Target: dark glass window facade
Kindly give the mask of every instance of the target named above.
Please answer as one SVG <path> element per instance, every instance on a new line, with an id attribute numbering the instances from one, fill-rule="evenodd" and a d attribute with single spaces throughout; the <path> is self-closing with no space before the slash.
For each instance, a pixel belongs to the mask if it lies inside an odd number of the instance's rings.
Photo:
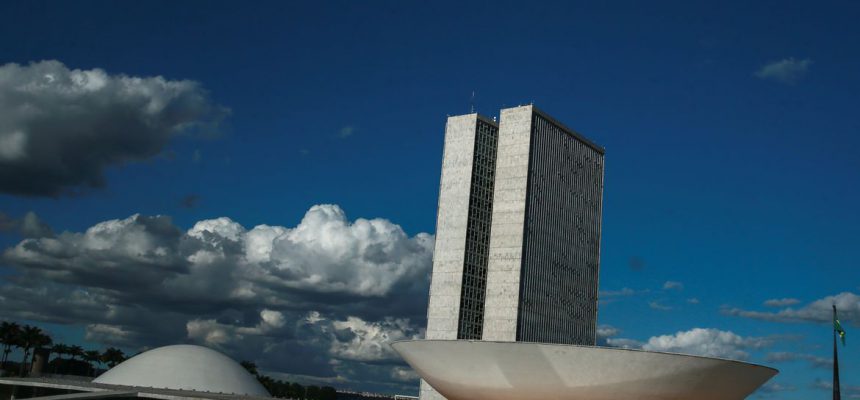
<path id="1" fill-rule="evenodd" d="M 491 222 L 498 133 L 498 126 L 478 117 L 476 130 L 471 181 L 466 243 L 460 302 L 459 320 L 457 339 L 481 339 L 482 333 Z"/>
<path id="2" fill-rule="evenodd" d="M 594 345 L 595 340 L 603 179 L 603 152 L 596 149 L 550 119 L 534 112 L 532 119 L 523 249 L 517 331 L 517 341 Z"/>

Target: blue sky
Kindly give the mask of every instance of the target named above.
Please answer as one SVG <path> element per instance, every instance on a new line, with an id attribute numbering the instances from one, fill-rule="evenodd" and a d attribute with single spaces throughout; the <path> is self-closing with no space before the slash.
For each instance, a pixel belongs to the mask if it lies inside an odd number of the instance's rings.
<path id="1" fill-rule="evenodd" d="M 0 29 L 0 102 L 0 135 L 33 134 L 25 153 L 11 152 L 13 140 L 2 142 L 0 184 L 2 274 L 7 294 L 0 317 L 37 323 L 63 339 L 93 347 L 115 344 L 130 350 L 181 340 L 217 345 L 237 358 L 255 358 L 264 370 L 294 379 L 384 391 L 408 391 L 413 386 L 389 354 L 363 354 L 386 328 L 408 338 L 421 328 L 427 281 L 393 264 L 427 271 L 428 251 L 420 233 L 433 235 L 445 117 L 469 112 L 473 91 L 476 111 L 493 117 L 500 108 L 532 103 L 606 148 L 600 321 L 614 337 L 648 344 L 650 338 L 703 328 L 737 335 L 723 345 L 783 371 L 759 397 L 796 399 L 828 396 L 817 380 L 829 381 L 828 369 L 814 367 L 813 357 L 829 358 L 830 330 L 815 301 L 842 294 L 849 344 L 842 352 L 843 383 L 860 399 L 859 348 L 851 345 L 852 331 L 860 332 L 860 271 L 856 249 L 860 234 L 860 166 L 857 105 L 860 101 L 860 7 L 854 3 L 641 2 L 577 3 L 258 2 L 253 4 L 202 2 L 3 2 Z M 70 249 L 86 247 L 81 233 L 103 221 L 123 220 L 134 214 L 171 216 L 171 221 L 130 220 L 116 230 L 139 226 L 151 236 L 129 236 L 121 245 L 133 248 L 161 240 L 158 232 L 186 232 L 200 222 L 226 217 L 249 231 L 258 225 L 313 228 L 316 220 L 344 224 L 347 220 L 381 218 L 379 235 L 350 234 L 353 249 L 368 240 L 411 248 L 389 254 L 399 280 L 353 290 L 336 285 L 317 293 L 293 281 L 281 282 L 290 304 L 255 302 L 230 294 L 195 309 L 193 299 L 154 301 L 115 295 L 142 267 L 132 266 L 107 282 L 87 286 L 88 268 L 104 268 L 105 252 L 70 266 L 47 256 L 31 259 L 48 245 L 24 254 L 23 228 L 26 213 L 32 212 Z M 41 92 L 29 101 L 43 105 L 55 117 L 26 117 L 12 92 L 49 72 L 58 76 L 98 69 L 111 79 L 139 76 L 147 90 L 162 84 L 146 78 L 197 82 L 162 94 L 175 112 L 158 121 L 169 128 L 132 130 L 94 95 L 86 98 L 92 113 L 69 114 L 56 92 Z M 125 309 L 152 312 L 176 305 L 175 325 L 148 329 L 98 308 L 70 319 L 55 315 L 82 293 L 118 302 Z M 262 349 L 281 336 L 313 338 L 343 331 L 316 348 L 304 342 L 276 342 L 320 360 L 319 371 L 273 361 Z M 318 266 L 310 256 L 296 260 L 295 246 L 279 250 L 288 262 L 340 282 L 340 268 L 371 268 L 340 259 Z M 331 324 L 323 328 L 312 322 L 287 334 L 268 330 L 263 309 L 282 314 L 270 322 L 282 330 L 316 311 Z M 80 161 L 79 179 L 49 177 L 53 161 L 63 157 Z M 27 312 L 12 308 L 41 290 L 57 293 L 58 302 Z M 52 143 L 89 143 L 38 157 L 26 152 Z M 14 187 L 27 175 L 51 188 L 38 193 Z M 227 222 L 202 224 L 200 230 L 236 236 Z M 337 298 L 362 298 L 362 307 L 345 310 Z M 192 319 L 202 331 L 223 336 L 192 335 Z M 772 308 L 763 303 L 772 299 L 792 299 Z M 101 176 L 100 184 L 88 186 L 87 179 Z M 226 260 L 222 279 L 233 273 Z M 93 131 L 90 142 L 75 138 Z"/>

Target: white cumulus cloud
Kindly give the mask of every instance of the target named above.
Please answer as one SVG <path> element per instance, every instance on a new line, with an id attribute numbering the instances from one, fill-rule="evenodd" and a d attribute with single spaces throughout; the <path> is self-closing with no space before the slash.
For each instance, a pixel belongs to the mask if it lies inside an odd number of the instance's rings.
<path id="1" fill-rule="evenodd" d="M 432 250 L 432 236 L 422 233 L 410 239 L 400 227 L 382 219 L 359 219 L 350 224 L 341 208 L 333 205 L 319 205 L 311 208 L 297 227 L 274 239 L 269 257 L 270 261 L 266 272 L 269 282 L 295 288 L 328 292 L 346 292 L 369 296 L 384 295 L 402 280 L 419 279 L 428 272 L 429 255 Z"/>
<path id="2" fill-rule="evenodd" d="M 58 61 L 43 61 L 22 65 L 12 63 L 0 66 L 0 193 L 30 196 L 54 196 L 104 184 L 103 172 L 107 167 L 150 158 L 163 150 L 173 136 L 193 128 L 214 130 L 218 123 L 230 111 L 212 103 L 207 93 L 197 82 L 186 80 L 170 80 L 159 76 L 143 77 L 110 74 L 98 68 L 89 70 L 71 69 Z"/>
<path id="3" fill-rule="evenodd" d="M 770 344 L 769 340 L 761 338 L 749 337 L 742 337 L 730 331 L 723 331 L 714 329 L 695 328 L 687 331 L 680 331 L 672 335 L 664 335 L 651 337 L 647 342 L 642 345 L 642 349 L 646 350 L 688 354 L 743 360 L 748 359 L 749 353 L 745 350 L 763 348 Z"/>
<path id="4" fill-rule="evenodd" d="M 50 237 L 29 237 L 3 251 L 0 261 L 9 269 L 0 282 L 0 315 L 5 319 L 23 319 L 82 326 L 89 341 L 138 349 L 188 341 L 217 347 L 226 353 L 256 362 L 262 370 L 327 379 L 347 379 L 353 382 L 377 381 L 404 382 L 412 377 L 399 359 L 388 346 L 391 341 L 422 337 L 434 237 L 428 234 L 407 235 L 400 226 L 382 218 L 350 220 L 338 205 L 320 205 L 311 207 L 296 226 L 261 225 L 248 229 L 227 216 L 199 221 L 186 230 L 177 227 L 168 216 L 137 216 L 100 222 L 81 232 L 66 232 Z M 0 224 L 5 229 L 19 229 L 18 219 L 6 217 Z"/>
<path id="5" fill-rule="evenodd" d="M 601 338 L 608 338 L 616 336 L 620 333 L 620 329 L 617 328 L 610 325 L 604 325 L 606 324 L 597 326 L 597 334 L 598 340 Z"/>
<path id="6" fill-rule="evenodd" d="M 400 340 L 417 339 L 423 337 L 423 330 L 417 329 L 411 325 L 408 319 L 393 319 L 389 318 L 378 322 L 368 322 L 356 317 L 349 317 L 343 321 L 333 321 L 332 326 L 335 330 L 335 335 L 338 339 L 332 342 L 331 353 L 338 358 L 359 361 L 391 361 L 400 359 L 390 346 L 391 342 Z"/>
<path id="7" fill-rule="evenodd" d="M 187 322 L 186 327 L 188 338 L 198 341 L 211 346 L 218 347 L 232 341 L 241 340 L 246 336 L 253 336 L 268 335 L 285 326 L 286 320 L 282 312 L 266 309 L 262 309 L 259 314 L 260 320 L 257 325 L 248 327 L 244 326 L 239 326 L 228 323 L 221 323 L 214 319 L 194 319 Z"/>
<path id="8" fill-rule="evenodd" d="M 386 296 L 397 286 L 410 286 L 427 280 L 434 237 L 423 233 L 410 238 L 400 227 L 384 219 L 359 219 L 351 223 L 341 208 L 335 205 L 317 205 L 309 210 L 300 224 L 293 228 L 262 225 L 248 231 L 239 224 L 226 217 L 200 221 L 184 233 L 173 225 L 169 216 L 137 216 L 101 222 L 81 233 L 66 232 L 54 238 L 28 239 L 5 251 L 2 259 L 14 265 L 25 266 L 34 271 L 53 271 L 65 281 L 102 287 L 131 286 L 153 290 L 169 289 L 174 296 L 183 293 L 200 294 L 203 299 L 213 294 L 259 297 L 272 290 L 295 290 L 325 293 L 341 293 L 362 296 Z"/>

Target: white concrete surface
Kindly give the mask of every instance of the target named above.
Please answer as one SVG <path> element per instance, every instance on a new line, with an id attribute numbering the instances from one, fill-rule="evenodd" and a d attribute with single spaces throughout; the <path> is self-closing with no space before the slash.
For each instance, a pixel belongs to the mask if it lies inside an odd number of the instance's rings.
<path id="1" fill-rule="evenodd" d="M 205 347 L 192 345 L 172 345 L 158 348 L 144 352 L 127 360 L 94 379 L 93 383 L 166 389 L 199 391 L 215 393 L 223 393 L 264 397 L 271 397 L 264 387 L 238 363 L 222 353 Z"/>
<path id="2" fill-rule="evenodd" d="M 478 114 L 470 114 L 449 117 L 446 123 L 438 208 L 436 234 L 427 318 L 426 339 L 453 339 L 457 338 L 469 209 L 469 202 Z M 428 385 L 423 380 L 420 384 L 420 400 L 445 400 Z"/>
<path id="3" fill-rule="evenodd" d="M 682 400 L 742 400 L 778 373 L 775 369 L 737 361 L 704 357 L 603 347 L 516 342 L 501 342 L 450 340 L 418 340 L 396 342 L 392 346 L 431 386 L 449 400 Z"/>
<path id="4" fill-rule="evenodd" d="M 532 117 L 533 113 L 531 105 L 501 110 L 493 204 L 492 226 L 491 230 L 485 306 L 484 313 L 483 340 L 498 341 L 516 341 L 523 245 L 523 226 L 525 222 Z"/>
<path id="5" fill-rule="evenodd" d="M 446 126 L 437 220 L 436 234 L 428 309 L 426 339 L 456 339 L 457 337 L 469 208 L 469 201 L 472 173 L 473 155 L 477 123 L 477 114 L 448 117 Z"/>

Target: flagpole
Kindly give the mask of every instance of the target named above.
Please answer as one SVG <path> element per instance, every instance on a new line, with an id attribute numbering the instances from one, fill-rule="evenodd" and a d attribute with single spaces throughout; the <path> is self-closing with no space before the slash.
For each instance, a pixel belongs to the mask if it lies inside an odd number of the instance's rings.
<path id="1" fill-rule="evenodd" d="M 837 333 L 834 324 L 833 333 L 833 358 L 834 362 L 833 367 L 833 400 L 841 400 L 840 387 L 839 379 L 838 358 L 836 337 Z M 833 316 L 834 322 L 837 320 L 835 303 L 833 306 Z"/>

